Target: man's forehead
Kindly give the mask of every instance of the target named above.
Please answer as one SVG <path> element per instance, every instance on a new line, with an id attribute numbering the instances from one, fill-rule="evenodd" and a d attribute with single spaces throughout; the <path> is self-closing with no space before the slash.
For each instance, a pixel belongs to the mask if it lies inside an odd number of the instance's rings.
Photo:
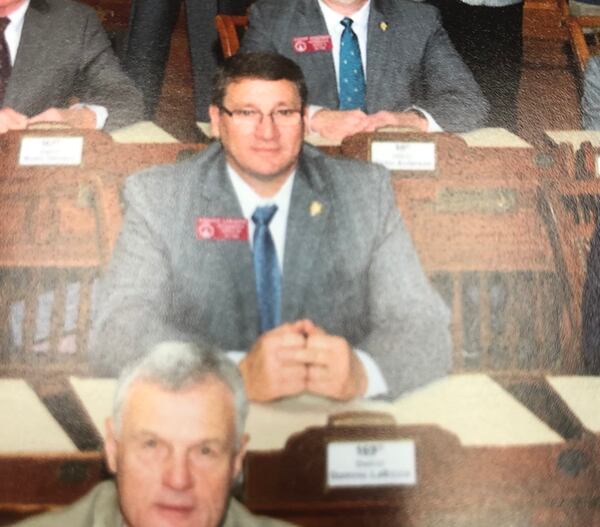
<path id="1" fill-rule="evenodd" d="M 152 379 L 139 379 L 133 382 L 129 388 L 123 406 L 123 421 L 139 422 L 156 417 L 162 418 L 167 417 L 174 412 L 190 412 L 205 415 L 209 417 L 214 414 L 221 418 L 235 413 L 233 395 L 228 387 L 215 376 L 210 375 L 200 380 L 186 384 L 178 388 L 172 388 Z"/>
<path id="2" fill-rule="evenodd" d="M 292 81 L 286 79 L 272 80 L 248 77 L 234 80 L 227 85 L 224 96 L 228 100 L 234 99 L 246 102 L 294 102 L 301 99 L 297 85 Z"/>

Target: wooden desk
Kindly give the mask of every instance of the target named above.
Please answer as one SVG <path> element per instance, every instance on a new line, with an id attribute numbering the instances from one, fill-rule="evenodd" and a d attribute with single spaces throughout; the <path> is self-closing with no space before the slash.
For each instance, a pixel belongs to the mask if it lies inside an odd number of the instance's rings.
<path id="1" fill-rule="evenodd" d="M 247 505 L 256 512 L 287 518 L 305 526 L 331 526 L 342 521 L 347 527 L 403 525 L 428 527 L 432 525 L 464 526 L 511 525 L 565 527 L 593 527 L 600 503 L 600 438 L 570 408 L 552 387 L 555 383 L 560 389 L 577 393 L 577 385 L 584 383 L 586 396 L 600 397 L 600 380 L 570 378 L 547 379 L 528 376 L 507 377 L 491 380 L 488 376 L 467 374 L 444 379 L 405 396 L 394 403 L 360 401 L 336 404 L 315 398 L 282 401 L 269 405 L 252 405 L 247 428 L 254 437 L 246 463 L 243 495 Z M 394 439 L 408 439 L 416 442 L 418 485 L 407 487 L 329 488 L 324 484 L 326 444 L 332 441 L 357 441 Z M 42 462 L 35 458 L 21 458 L 6 467 L 31 475 L 32 481 L 56 477 L 57 466 L 65 462 L 42 457 Z M 114 382 L 81 379 L 78 392 L 101 403 L 92 407 L 92 412 L 108 412 Z M 328 417 L 341 412 L 389 412 L 400 425 L 392 425 L 378 417 L 366 427 L 339 418 L 327 425 Z M 100 478 L 102 473 L 96 457 L 82 457 L 90 478 Z M 37 488 L 52 495 L 54 487 L 42 481 Z M 100 422 L 105 415 L 90 415 L 89 421 Z M 278 433 L 285 427 L 291 431 L 288 438 Z M 27 463 L 36 464 L 40 471 L 36 473 Z M 72 397 L 75 391 L 65 387 Z"/>

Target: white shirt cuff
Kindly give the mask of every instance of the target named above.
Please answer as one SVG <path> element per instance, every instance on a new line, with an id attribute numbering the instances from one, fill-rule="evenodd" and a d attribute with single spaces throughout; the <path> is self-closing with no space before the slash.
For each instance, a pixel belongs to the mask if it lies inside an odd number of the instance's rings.
<path id="1" fill-rule="evenodd" d="M 241 351 L 227 351 L 226 354 L 229 359 L 237 365 L 238 365 L 245 356 L 247 352 Z"/>
<path id="2" fill-rule="evenodd" d="M 354 351 L 361 362 L 365 371 L 367 378 L 367 388 L 364 395 L 365 398 L 369 398 L 388 393 L 388 387 L 379 367 L 371 356 L 362 350 L 354 349 Z"/>
<path id="3" fill-rule="evenodd" d="M 428 125 L 427 132 L 443 132 L 443 130 L 431 115 L 431 114 L 421 108 L 417 106 L 412 106 L 406 110 L 414 110 L 418 112 L 423 115 L 427 121 Z"/>
<path id="4" fill-rule="evenodd" d="M 102 129 L 104 126 L 108 117 L 108 110 L 103 106 L 91 104 L 78 103 L 69 107 L 72 109 L 76 109 L 87 108 L 94 112 L 96 119 L 96 129 Z"/>
<path id="5" fill-rule="evenodd" d="M 354 349 L 354 351 L 363 366 L 367 379 L 367 388 L 364 397 L 368 398 L 388 393 L 388 386 L 378 366 L 372 357 L 362 350 Z M 238 365 L 245 356 L 247 352 L 239 351 L 227 351 L 226 354 L 229 359 L 237 365 Z"/>

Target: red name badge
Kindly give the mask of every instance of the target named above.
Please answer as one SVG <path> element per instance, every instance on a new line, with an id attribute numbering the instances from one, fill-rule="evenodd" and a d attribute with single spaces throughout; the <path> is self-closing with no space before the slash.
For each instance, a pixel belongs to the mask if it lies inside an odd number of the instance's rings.
<path id="1" fill-rule="evenodd" d="M 196 236 L 198 240 L 221 240 L 244 241 L 248 241 L 248 223 L 246 219 L 240 218 L 214 217 L 198 217 L 196 220 Z"/>
<path id="2" fill-rule="evenodd" d="M 296 53 L 307 53 L 329 51 L 332 49 L 332 41 L 330 35 L 315 35 L 309 36 L 294 37 L 292 40 L 292 44 L 293 48 Z"/>

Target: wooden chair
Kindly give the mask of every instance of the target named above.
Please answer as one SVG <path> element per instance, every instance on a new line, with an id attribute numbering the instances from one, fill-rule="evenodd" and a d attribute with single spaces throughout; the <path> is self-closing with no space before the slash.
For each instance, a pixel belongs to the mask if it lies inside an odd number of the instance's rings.
<path id="1" fill-rule="evenodd" d="M 59 169 L 47 167 L 31 169 L 29 177 L 0 178 L 0 213 L 4 219 L 0 226 L 0 320 L 2 324 L 2 368 L 7 375 L 46 375 L 54 371 L 74 373 L 85 370 L 88 333 L 90 326 L 94 282 L 101 268 L 108 261 L 120 227 L 119 181 L 96 170 L 65 174 Z M 74 326 L 65 335 L 67 304 L 71 305 Z"/>
<path id="2" fill-rule="evenodd" d="M 224 58 L 228 58 L 234 55 L 238 50 L 240 46 L 240 37 L 248 26 L 248 16 L 225 15 L 221 14 L 215 17 L 215 22 L 219 36 L 222 51 Z"/>
<path id="3" fill-rule="evenodd" d="M 600 209 L 600 180 L 596 180 L 547 183 L 541 196 L 544 219 L 547 227 L 564 293 L 561 305 L 561 338 L 562 354 L 572 372 L 581 371 L 582 361 L 581 353 L 582 303 L 583 288 L 586 276 L 587 262 L 590 246 L 590 242 L 596 226 Z"/>

